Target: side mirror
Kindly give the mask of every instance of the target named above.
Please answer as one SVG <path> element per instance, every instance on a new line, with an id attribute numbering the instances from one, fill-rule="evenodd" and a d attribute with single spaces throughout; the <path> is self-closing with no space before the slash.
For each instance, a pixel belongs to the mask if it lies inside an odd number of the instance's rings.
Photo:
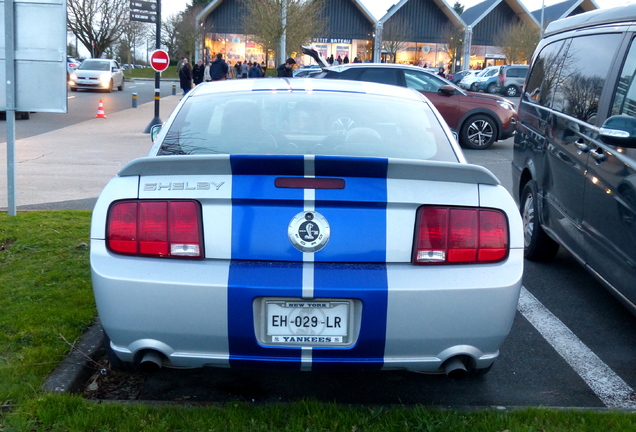
<path id="1" fill-rule="evenodd" d="M 636 118 L 628 115 L 617 115 L 608 118 L 603 124 L 599 131 L 601 137 L 603 141 L 609 144 L 632 148 L 636 147 Z"/>
<path id="2" fill-rule="evenodd" d="M 163 125 L 159 124 L 156 124 L 151 127 L 150 133 L 151 141 L 154 142 L 159 134 L 161 130 Z"/>
<path id="3" fill-rule="evenodd" d="M 439 88 L 438 92 L 440 93 L 448 96 L 456 94 L 455 93 L 455 89 L 453 86 L 449 85 L 443 85 Z"/>

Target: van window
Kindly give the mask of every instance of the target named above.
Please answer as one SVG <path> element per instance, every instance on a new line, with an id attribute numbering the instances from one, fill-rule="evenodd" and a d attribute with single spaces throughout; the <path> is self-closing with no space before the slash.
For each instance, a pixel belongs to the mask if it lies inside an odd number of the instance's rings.
<path id="1" fill-rule="evenodd" d="M 635 40 L 632 40 L 632 44 L 622 69 L 619 79 L 615 97 L 612 108 L 612 115 L 624 114 L 632 116 L 636 116 L 636 85 L 635 81 L 636 75 L 636 44 Z"/>
<path id="2" fill-rule="evenodd" d="M 526 99 L 530 102 L 534 101 L 542 106 L 551 107 L 552 99 L 560 74 L 560 67 L 562 60 L 563 41 L 559 41 L 548 45 L 543 48 L 537 57 L 526 86 Z"/>
<path id="3" fill-rule="evenodd" d="M 554 95 L 553 108 L 577 119 L 593 124 L 595 120 L 602 91 L 613 61 L 622 38 L 622 34 L 615 33 L 586 36 L 573 38 L 563 60 L 561 74 Z"/>

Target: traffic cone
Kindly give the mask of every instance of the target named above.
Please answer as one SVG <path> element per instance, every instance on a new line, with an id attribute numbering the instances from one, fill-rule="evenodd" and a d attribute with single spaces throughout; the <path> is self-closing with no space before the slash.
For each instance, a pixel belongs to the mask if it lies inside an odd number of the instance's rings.
<path id="1" fill-rule="evenodd" d="M 103 101 L 100 99 L 98 107 L 98 112 L 96 116 L 96 118 L 106 118 L 103 107 Z"/>

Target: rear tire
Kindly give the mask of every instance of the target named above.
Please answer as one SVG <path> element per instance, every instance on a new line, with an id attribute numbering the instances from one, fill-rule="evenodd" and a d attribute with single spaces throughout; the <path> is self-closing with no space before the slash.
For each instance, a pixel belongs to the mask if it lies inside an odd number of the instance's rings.
<path id="1" fill-rule="evenodd" d="M 507 87 L 505 92 L 506 96 L 511 97 L 515 97 L 517 96 L 519 92 L 516 86 L 512 85 L 511 85 Z"/>
<path id="2" fill-rule="evenodd" d="M 529 260 L 536 261 L 548 261 L 554 258 L 557 253 L 560 245 L 547 235 L 540 224 L 538 206 L 538 191 L 536 183 L 531 180 L 524 186 L 520 202 L 520 209 L 523 223 L 524 241 L 524 257 Z"/>

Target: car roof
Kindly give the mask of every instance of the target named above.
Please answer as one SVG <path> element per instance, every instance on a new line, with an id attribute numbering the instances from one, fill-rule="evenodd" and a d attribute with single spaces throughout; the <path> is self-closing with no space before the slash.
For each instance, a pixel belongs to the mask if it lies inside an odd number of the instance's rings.
<path id="1" fill-rule="evenodd" d="M 420 67 L 402 64 L 396 63 L 347 63 L 349 64 L 338 65 L 329 67 L 324 69 L 330 71 L 334 70 L 339 71 L 351 68 L 397 68 L 401 69 L 422 71 L 431 74 L 432 72 L 424 68 Z"/>
<path id="2" fill-rule="evenodd" d="M 298 91 L 332 92 L 347 93 L 369 94 L 397 98 L 408 99 L 421 102 L 428 100 L 419 93 L 409 88 L 363 81 L 335 80 L 320 80 L 309 78 L 268 78 L 260 79 L 227 80 L 222 87 L 212 84 L 198 86 L 192 91 L 193 95 L 209 94 L 223 92 L 233 92 L 242 91 L 246 92 L 281 91 L 291 92 Z"/>
<path id="3" fill-rule="evenodd" d="M 571 30 L 593 26 L 608 24 L 628 23 L 626 22 L 636 21 L 636 3 L 607 9 L 600 9 L 576 15 L 551 22 L 546 29 L 544 36 L 545 37 Z"/>

